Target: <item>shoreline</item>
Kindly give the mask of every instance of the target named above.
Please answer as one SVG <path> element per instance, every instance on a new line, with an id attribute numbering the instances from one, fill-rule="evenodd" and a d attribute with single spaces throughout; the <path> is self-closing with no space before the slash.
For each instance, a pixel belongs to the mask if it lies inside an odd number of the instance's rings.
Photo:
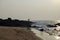
<path id="1" fill-rule="evenodd" d="M 16 27 L 5 27 L 7 26 L 4 27 L 0 26 L 0 40 L 42 40 L 42 39 L 36 36 L 35 33 L 31 31 L 26 28 Z"/>

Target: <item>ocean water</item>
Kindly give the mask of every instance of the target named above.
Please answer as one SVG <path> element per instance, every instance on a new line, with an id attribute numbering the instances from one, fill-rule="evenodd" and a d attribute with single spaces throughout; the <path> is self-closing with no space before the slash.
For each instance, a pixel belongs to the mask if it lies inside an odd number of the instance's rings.
<path id="1" fill-rule="evenodd" d="M 59 38 L 53 35 L 49 35 L 48 33 L 44 32 L 42 32 L 34 28 L 31 28 L 31 32 L 32 30 L 36 35 L 37 36 L 43 39 L 44 40 L 60 40 L 60 38 L 58 39 Z M 47 20 L 49 21 L 45 20 L 42 20 L 38 21 L 32 21 L 36 23 L 33 24 L 41 26 L 41 25 L 45 25 L 43 26 L 45 29 L 47 24 L 52 24 L 53 25 L 57 23 L 54 21 Z"/>
<path id="2" fill-rule="evenodd" d="M 43 39 L 44 40 L 60 40 L 60 37 L 59 39 L 53 35 L 49 35 L 48 33 L 39 31 L 34 28 L 31 28 L 31 32 L 32 30 L 36 35 L 37 36 Z"/>
<path id="3" fill-rule="evenodd" d="M 42 25 L 53 24 L 51 25 L 56 24 L 56 21 L 48 20 L 47 20 L 35 20 L 31 22 L 35 22 L 36 25 Z"/>

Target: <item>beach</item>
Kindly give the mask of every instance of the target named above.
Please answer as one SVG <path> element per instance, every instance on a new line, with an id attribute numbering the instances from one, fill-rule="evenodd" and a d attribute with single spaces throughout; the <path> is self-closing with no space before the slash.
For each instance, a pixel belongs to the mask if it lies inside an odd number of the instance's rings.
<path id="1" fill-rule="evenodd" d="M 0 27 L 0 40 L 43 40 L 41 38 L 36 36 L 35 33 L 34 33 L 26 28 L 16 27 L 9 27 L 3 26 L 5 27 L 1 26 Z"/>

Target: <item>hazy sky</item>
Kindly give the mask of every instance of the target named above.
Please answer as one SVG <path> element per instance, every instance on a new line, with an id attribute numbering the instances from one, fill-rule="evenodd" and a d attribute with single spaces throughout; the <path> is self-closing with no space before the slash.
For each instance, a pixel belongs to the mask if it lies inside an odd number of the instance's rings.
<path id="1" fill-rule="evenodd" d="M 19 19 L 28 19 L 28 18 L 32 20 L 59 20 L 60 18 L 60 0 L 0 0 L 0 18 L 8 18 L 9 17 Z"/>

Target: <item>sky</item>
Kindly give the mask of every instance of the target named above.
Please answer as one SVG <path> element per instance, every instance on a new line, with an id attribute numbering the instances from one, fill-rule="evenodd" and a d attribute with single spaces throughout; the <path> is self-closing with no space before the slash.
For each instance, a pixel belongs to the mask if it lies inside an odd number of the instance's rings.
<path id="1" fill-rule="evenodd" d="M 37 20 L 60 20 L 60 0 L 0 0 L 0 18 L 6 18 L 10 17 L 14 19 L 21 19 L 28 20 L 26 19 Z"/>

